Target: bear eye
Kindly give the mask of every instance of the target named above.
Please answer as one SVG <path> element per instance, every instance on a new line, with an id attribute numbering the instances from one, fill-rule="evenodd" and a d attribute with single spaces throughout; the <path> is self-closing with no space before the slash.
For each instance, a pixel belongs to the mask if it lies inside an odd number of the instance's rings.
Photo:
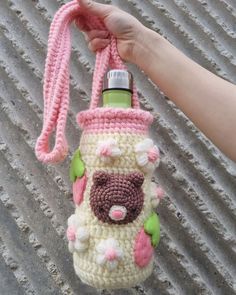
<path id="1" fill-rule="evenodd" d="M 137 208 L 133 208 L 130 210 L 132 214 L 136 213 Z"/>
<path id="2" fill-rule="evenodd" d="M 106 210 L 102 207 L 99 207 L 98 209 L 99 213 L 104 213 L 105 211 Z"/>

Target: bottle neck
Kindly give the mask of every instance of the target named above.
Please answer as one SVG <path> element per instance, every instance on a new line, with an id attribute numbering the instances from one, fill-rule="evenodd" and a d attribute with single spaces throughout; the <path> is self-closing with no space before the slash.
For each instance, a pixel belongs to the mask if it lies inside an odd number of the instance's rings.
<path id="1" fill-rule="evenodd" d="M 132 94 L 130 91 L 123 89 L 108 89 L 103 91 L 103 107 L 107 107 L 126 108 L 131 108 L 131 100 Z"/>

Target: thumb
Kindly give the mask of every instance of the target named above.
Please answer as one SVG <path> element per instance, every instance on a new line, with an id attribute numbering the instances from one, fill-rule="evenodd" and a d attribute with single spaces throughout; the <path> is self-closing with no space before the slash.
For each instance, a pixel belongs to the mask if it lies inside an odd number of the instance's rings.
<path id="1" fill-rule="evenodd" d="M 110 5 L 98 3 L 94 1 L 90 0 L 78 0 L 80 6 L 82 11 L 86 12 L 93 15 L 97 16 L 103 20 L 104 18 L 108 16 L 108 15 L 111 11 L 112 10 L 112 6 Z"/>

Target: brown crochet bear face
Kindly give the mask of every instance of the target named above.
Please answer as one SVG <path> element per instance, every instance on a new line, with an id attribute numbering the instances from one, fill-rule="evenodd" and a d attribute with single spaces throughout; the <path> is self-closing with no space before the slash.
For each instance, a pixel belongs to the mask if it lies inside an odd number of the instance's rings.
<path id="1" fill-rule="evenodd" d="M 142 173 L 138 172 L 133 172 L 126 175 L 116 174 L 114 173 L 110 174 L 106 172 L 102 171 L 96 171 L 93 176 L 93 184 L 90 191 L 90 204 L 93 211 L 96 217 L 100 220 L 104 222 L 116 224 L 126 224 L 131 222 L 135 220 L 140 213 L 142 209 L 144 200 L 144 194 L 141 187 L 144 181 L 144 177 Z"/>

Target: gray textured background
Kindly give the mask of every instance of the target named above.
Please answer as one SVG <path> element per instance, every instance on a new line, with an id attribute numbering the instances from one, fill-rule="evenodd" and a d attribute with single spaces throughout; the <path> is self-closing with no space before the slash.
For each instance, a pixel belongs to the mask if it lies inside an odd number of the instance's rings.
<path id="1" fill-rule="evenodd" d="M 71 188 L 68 177 L 69 160 L 55 167 L 44 166 L 36 160 L 34 153 L 35 141 L 41 130 L 43 105 L 42 94 L 42 80 L 48 31 L 51 19 L 60 4 L 54 0 L 0 0 L 0 101 L 1 107 L 0 124 L 0 295 L 31 294 L 159 294 L 163 295 L 178 294 L 236 294 L 236 246 L 235 242 L 236 230 L 236 165 L 220 153 L 171 102 L 167 100 L 137 68 L 131 66 L 139 90 L 142 107 L 152 111 L 157 118 L 151 132 L 162 152 L 162 163 L 156 173 L 156 179 L 165 189 L 168 195 L 159 207 L 162 241 L 156 251 L 156 261 L 154 273 L 145 283 L 132 289 L 113 292 L 97 291 L 82 284 L 74 274 L 71 256 L 68 251 L 65 236 L 66 220 L 73 211 Z M 115 0 L 111 2 L 121 7 L 134 15 L 147 26 L 159 32 L 191 58 L 208 69 L 236 84 L 236 0 Z M 82 35 L 73 28 L 73 52 L 71 60 L 71 100 L 67 128 L 67 135 L 72 153 L 78 145 L 80 133 L 75 122 L 75 116 L 78 111 L 86 108 L 91 91 L 91 84 L 94 56 L 89 51 Z"/>

